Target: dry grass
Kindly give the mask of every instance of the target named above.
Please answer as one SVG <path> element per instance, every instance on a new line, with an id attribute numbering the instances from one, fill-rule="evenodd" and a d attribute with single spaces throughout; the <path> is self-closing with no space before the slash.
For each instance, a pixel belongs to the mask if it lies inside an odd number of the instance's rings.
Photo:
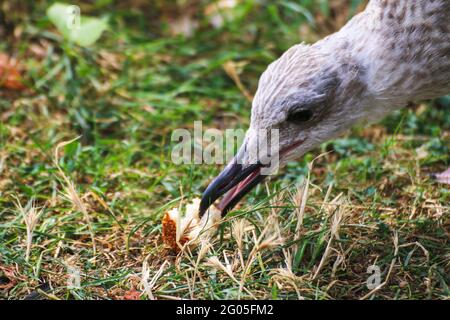
<path id="1" fill-rule="evenodd" d="M 111 29 L 89 50 L 68 45 L 45 20 L 46 0 L 16 7 L 16 2 L 5 0 L 0 5 L 0 10 L 15 13 L 6 17 L 13 30 L 9 32 L 0 21 L 1 50 L 23 62 L 28 91 L 20 92 L 0 91 L 0 299 L 42 298 L 52 299 L 448 299 L 450 191 L 430 178 L 431 174 L 443 171 L 449 165 L 450 131 L 448 98 L 419 104 L 392 115 L 379 125 L 355 129 L 344 137 L 324 145 L 281 171 L 279 176 L 255 189 L 223 222 L 211 240 L 175 253 L 164 247 L 161 237 L 161 219 L 166 211 L 198 196 L 222 167 L 213 165 L 179 166 L 170 161 L 170 135 L 175 128 L 192 129 L 194 120 L 202 119 L 205 127 L 247 129 L 251 95 L 255 91 L 259 76 L 268 64 L 292 44 L 302 41 L 314 41 L 342 26 L 352 13 L 362 8 L 365 1 L 313 1 L 306 8 L 307 17 L 280 1 L 267 2 L 249 1 L 229 11 L 221 29 L 211 28 L 208 21 L 190 1 L 184 1 L 183 9 L 164 1 L 151 8 L 142 2 L 134 7 L 129 2 L 109 5 Z M 164 22 L 177 20 L 192 12 L 198 29 L 191 38 L 175 37 L 162 27 Z M 367 287 L 368 268 L 375 265 L 381 270 L 381 284 L 372 290 Z M 104 9 L 91 4 L 82 7 L 89 15 L 103 15 Z M 79 272 L 81 287 L 69 286 L 71 274 Z"/>
<path id="2" fill-rule="evenodd" d="M 30 255 L 32 244 L 33 238 L 33 234 L 39 219 L 44 212 L 44 208 L 37 208 L 35 205 L 35 199 L 30 200 L 24 208 L 18 199 L 16 197 L 16 206 L 17 212 L 19 212 L 23 218 L 26 228 L 26 245 L 25 260 L 28 262 Z"/>

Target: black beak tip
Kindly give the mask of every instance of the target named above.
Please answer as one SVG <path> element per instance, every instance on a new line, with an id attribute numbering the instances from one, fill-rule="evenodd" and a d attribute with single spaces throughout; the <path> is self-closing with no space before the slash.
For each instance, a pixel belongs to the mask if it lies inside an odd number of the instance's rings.
<path id="1" fill-rule="evenodd" d="M 199 215 L 201 219 L 205 213 L 210 206 L 211 204 L 211 200 L 210 202 L 209 198 L 202 196 L 199 208 Z"/>
<path id="2" fill-rule="evenodd" d="M 208 209 L 216 200 L 238 184 L 251 174 L 260 168 L 261 164 L 259 163 L 251 165 L 245 168 L 239 163 L 238 159 L 242 157 L 242 152 L 238 152 L 238 154 L 209 185 L 203 193 L 200 204 L 199 213 L 200 219 Z M 218 205 L 223 217 L 228 211 L 232 209 L 237 202 L 254 184 L 252 183 L 239 197 L 230 199 L 229 203 L 222 204 Z"/>
<path id="3" fill-rule="evenodd" d="M 219 191 L 217 178 L 213 180 L 203 193 L 201 199 L 199 209 L 199 215 L 201 219 L 202 217 L 207 210 L 214 202 L 216 200 L 222 195 Z"/>
<path id="4" fill-rule="evenodd" d="M 237 164 L 233 161 L 212 181 L 203 193 L 202 196 L 199 209 L 199 213 L 200 219 L 210 206 L 232 186 L 230 184 L 233 179 L 241 170 L 241 166 Z"/>

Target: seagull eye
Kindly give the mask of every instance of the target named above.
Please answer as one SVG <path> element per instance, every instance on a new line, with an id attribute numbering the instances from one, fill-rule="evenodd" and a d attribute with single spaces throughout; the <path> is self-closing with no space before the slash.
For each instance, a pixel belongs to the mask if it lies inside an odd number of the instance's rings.
<path id="1" fill-rule="evenodd" d="M 287 120 L 288 121 L 294 123 L 303 123 L 308 121 L 312 119 L 313 115 L 313 113 L 311 110 L 305 109 L 307 110 L 300 110 L 292 112 L 288 115 Z"/>

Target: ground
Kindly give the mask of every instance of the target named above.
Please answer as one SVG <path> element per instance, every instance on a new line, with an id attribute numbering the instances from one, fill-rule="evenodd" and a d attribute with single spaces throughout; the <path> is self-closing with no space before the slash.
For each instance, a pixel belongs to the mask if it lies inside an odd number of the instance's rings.
<path id="1" fill-rule="evenodd" d="M 222 167 L 218 165 L 175 165 L 171 160 L 171 132 L 178 128 L 192 129 L 194 120 L 202 120 L 204 128 L 248 128 L 251 95 L 256 89 L 258 77 L 268 64 L 288 47 L 301 41 L 312 42 L 335 30 L 364 5 L 363 1 L 278 1 L 271 2 L 243 0 L 231 10 L 219 2 L 220 11 L 208 1 L 175 1 L 170 5 L 163 1 L 76 1 L 84 15 L 107 16 L 109 28 L 94 45 L 84 48 L 65 40 L 45 15 L 52 1 L 20 2 L 5 0 L 0 5 L 0 52 L 15 58 L 26 88 L 0 88 L 0 299 L 187 299 L 448 299 L 450 190 L 430 177 L 431 173 L 443 171 L 450 163 L 450 99 L 446 97 L 413 105 L 374 125 L 355 128 L 345 136 L 325 144 L 281 171 L 279 175 L 254 190 L 229 214 L 210 243 L 180 254 L 168 250 L 161 241 L 161 218 L 166 210 L 197 197 Z M 379 270 L 380 287 L 372 288 Z"/>

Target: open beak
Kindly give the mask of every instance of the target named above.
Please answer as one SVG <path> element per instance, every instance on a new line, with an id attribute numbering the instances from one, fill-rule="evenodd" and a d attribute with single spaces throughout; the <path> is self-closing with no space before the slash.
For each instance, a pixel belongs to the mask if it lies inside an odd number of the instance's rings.
<path id="1" fill-rule="evenodd" d="M 265 167 L 260 163 L 249 165 L 245 167 L 242 165 L 244 156 L 246 151 L 246 145 L 244 144 L 233 159 L 223 170 L 210 184 L 204 192 L 201 200 L 199 212 L 200 218 L 220 196 L 225 195 L 219 203 L 217 207 L 221 212 L 223 216 L 227 214 L 250 190 L 265 179 L 266 175 L 261 175 L 261 169 Z M 280 150 L 279 157 L 281 159 L 296 148 L 304 143 L 305 139 L 301 139 Z"/>
<path id="2" fill-rule="evenodd" d="M 261 175 L 260 171 L 263 166 L 259 163 L 250 165 L 243 168 L 242 161 L 245 150 L 245 146 L 242 146 L 238 153 L 233 159 L 215 179 L 210 184 L 204 192 L 201 199 L 199 216 L 202 217 L 211 204 L 215 202 L 220 196 L 225 195 L 218 205 L 218 209 L 220 210 L 223 216 L 233 208 L 251 189 L 264 180 L 265 175 Z"/>

